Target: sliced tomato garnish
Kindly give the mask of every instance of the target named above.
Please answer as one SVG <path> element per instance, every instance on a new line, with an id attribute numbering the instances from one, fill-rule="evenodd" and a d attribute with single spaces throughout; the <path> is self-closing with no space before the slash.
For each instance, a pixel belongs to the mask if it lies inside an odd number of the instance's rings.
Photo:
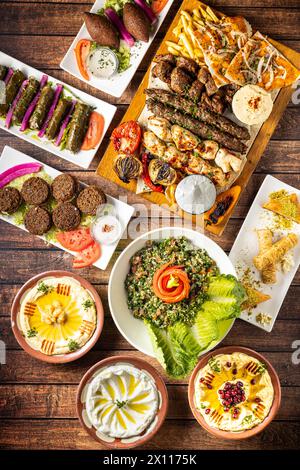
<path id="1" fill-rule="evenodd" d="M 151 4 L 151 8 L 154 13 L 156 14 L 160 13 L 165 6 L 167 4 L 168 0 L 153 0 Z"/>
<path id="2" fill-rule="evenodd" d="M 79 252 L 73 261 L 73 268 L 83 268 L 89 266 L 93 264 L 100 258 L 101 254 L 101 252 L 100 245 L 94 241 L 93 242 L 93 243 L 86 248 Z"/>
<path id="3" fill-rule="evenodd" d="M 72 231 L 61 232 L 56 235 L 56 237 L 60 244 L 65 248 L 71 251 L 79 252 L 83 250 L 93 243 L 94 241 L 90 234 L 90 228 L 80 228 Z"/>
<path id="4" fill-rule="evenodd" d="M 91 44 L 91 40 L 83 39 L 78 41 L 74 50 L 75 52 L 76 59 L 77 65 L 81 74 L 83 78 L 89 81 L 90 79 L 87 68 L 86 63 L 87 58 L 89 54 Z"/>
<path id="5" fill-rule="evenodd" d="M 104 125 L 104 119 L 102 115 L 94 111 L 94 112 L 91 113 L 89 121 L 89 126 L 85 136 L 85 138 L 81 147 L 81 150 L 90 150 L 96 148 L 100 140 L 103 133 Z"/>
<path id="6" fill-rule="evenodd" d="M 142 132 L 141 128 L 136 121 L 127 121 L 119 125 L 112 133 L 111 139 L 113 143 L 115 150 L 123 152 L 127 154 L 133 154 L 138 148 L 141 140 Z"/>

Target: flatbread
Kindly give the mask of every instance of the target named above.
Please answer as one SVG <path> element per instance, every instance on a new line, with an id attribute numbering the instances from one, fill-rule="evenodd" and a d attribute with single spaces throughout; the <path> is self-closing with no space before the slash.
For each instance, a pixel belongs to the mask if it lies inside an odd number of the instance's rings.
<path id="1" fill-rule="evenodd" d="M 300 71 L 283 56 L 260 32 L 256 32 L 247 42 L 235 56 L 229 65 L 225 74 L 226 79 L 241 86 L 248 84 L 255 84 L 263 88 L 267 91 L 278 89 L 289 86 L 300 78 Z"/>
<path id="2" fill-rule="evenodd" d="M 230 83 L 230 80 L 225 77 L 225 73 L 233 58 L 239 50 L 246 42 L 252 33 L 252 28 L 245 18 L 239 16 L 235 17 L 223 17 L 218 24 L 207 21 L 202 29 L 195 32 L 195 36 L 203 53 L 205 62 L 212 76 L 217 88 Z"/>

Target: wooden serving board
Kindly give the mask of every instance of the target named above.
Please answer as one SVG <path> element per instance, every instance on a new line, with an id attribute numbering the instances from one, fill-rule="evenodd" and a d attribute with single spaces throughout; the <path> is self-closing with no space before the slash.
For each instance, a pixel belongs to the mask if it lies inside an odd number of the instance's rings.
<path id="1" fill-rule="evenodd" d="M 240 185 L 243 192 L 251 176 L 259 162 L 270 139 L 295 89 L 291 86 L 286 88 L 281 89 L 276 98 L 272 112 L 267 121 L 263 124 L 254 141 L 247 155 L 247 161 L 240 175 L 233 185 Z M 128 184 L 123 183 L 118 177 L 113 169 L 113 163 L 117 155 L 111 142 L 109 144 L 106 151 L 97 169 L 97 174 L 135 193 L 136 191 L 136 182 L 132 181 Z M 122 121 L 137 120 L 145 105 L 146 99 L 144 92 L 148 85 L 151 63 Z M 198 0 L 183 0 L 182 4 L 157 51 L 157 54 L 163 54 L 168 52 L 165 42 L 168 40 L 173 41 L 177 41 L 172 32 L 179 20 L 181 10 L 191 10 L 196 7 L 207 7 L 207 5 Z M 195 217 L 183 211 L 175 204 L 169 205 L 165 195 L 158 193 L 153 192 L 149 193 L 142 193 L 141 196 L 151 202 L 175 212 L 182 217 L 189 219 L 196 223 Z M 300 54 L 295 51 L 276 41 L 269 38 L 270 42 L 289 60 L 298 68 L 300 68 Z M 221 236 L 235 207 L 235 205 L 219 225 L 209 225 L 204 228 L 215 235 Z M 197 227 L 201 222 L 202 216 L 197 216 Z M 221 15 L 223 13 L 215 11 Z"/>

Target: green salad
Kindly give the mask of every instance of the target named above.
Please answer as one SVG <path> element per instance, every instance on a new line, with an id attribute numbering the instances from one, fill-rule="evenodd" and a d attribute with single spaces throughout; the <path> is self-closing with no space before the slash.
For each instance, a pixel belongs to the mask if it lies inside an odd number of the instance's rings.
<path id="1" fill-rule="evenodd" d="M 221 274 L 215 262 L 208 254 L 206 250 L 196 248 L 184 237 L 170 238 L 160 241 L 148 242 L 146 246 L 132 257 L 129 271 L 125 283 L 128 299 L 128 306 L 133 315 L 137 318 L 143 319 L 147 327 L 157 358 L 171 377 L 176 378 L 183 378 L 191 372 L 196 364 L 200 353 L 208 348 L 212 342 L 219 338 L 222 322 L 238 317 L 240 313 L 240 306 L 245 297 L 244 289 L 234 276 Z M 180 293 L 180 278 L 185 279 L 186 295 L 182 300 L 176 301 L 175 294 Z M 167 296 L 161 295 L 160 287 Z M 181 273 L 177 280 L 176 273 Z"/>

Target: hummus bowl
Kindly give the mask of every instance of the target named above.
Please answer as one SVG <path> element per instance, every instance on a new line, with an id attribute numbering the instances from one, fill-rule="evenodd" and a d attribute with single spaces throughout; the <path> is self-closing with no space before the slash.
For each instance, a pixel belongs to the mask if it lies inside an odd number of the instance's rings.
<path id="1" fill-rule="evenodd" d="M 91 284 L 80 276 L 66 271 L 47 271 L 36 276 L 27 281 L 18 292 L 12 304 L 11 315 L 12 330 L 19 345 L 30 355 L 40 360 L 51 363 L 65 363 L 73 361 L 83 356 L 95 345 L 102 331 L 104 320 L 104 312 L 101 300 L 97 292 Z"/>
<path id="2" fill-rule="evenodd" d="M 168 406 L 168 394 L 164 381 L 153 367 L 143 360 L 131 356 L 121 355 L 102 360 L 89 369 L 83 377 L 79 385 L 77 393 L 77 413 L 82 426 L 91 437 L 107 448 L 120 449 L 127 449 L 143 445 L 155 435 L 162 425 L 166 417 Z"/>
<path id="3" fill-rule="evenodd" d="M 268 360 L 260 354 L 248 348 L 230 346 L 211 351 L 201 359 L 190 377 L 188 393 L 189 403 L 194 416 L 200 425 L 211 434 L 222 439 L 229 439 L 234 440 L 245 439 L 261 432 L 274 418 L 279 408 L 281 399 L 281 391 L 279 379 L 276 372 Z"/>

